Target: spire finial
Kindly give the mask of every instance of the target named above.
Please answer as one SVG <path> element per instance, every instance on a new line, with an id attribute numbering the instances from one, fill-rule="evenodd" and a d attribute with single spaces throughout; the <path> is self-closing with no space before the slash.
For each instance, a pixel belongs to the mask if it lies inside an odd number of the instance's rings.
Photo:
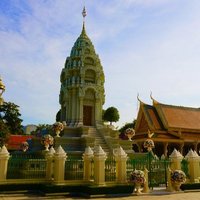
<path id="1" fill-rule="evenodd" d="M 84 5 L 82 13 L 83 18 L 83 22 L 84 21 L 87 14 L 85 7 Z"/>
<path id="2" fill-rule="evenodd" d="M 82 13 L 83 19 L 83 26 L 82 30 L 81 35 L 84 36 L 86 35 L 85 26 L 85 18 L 87 14 L 85 7 L 84 5 Z"/>

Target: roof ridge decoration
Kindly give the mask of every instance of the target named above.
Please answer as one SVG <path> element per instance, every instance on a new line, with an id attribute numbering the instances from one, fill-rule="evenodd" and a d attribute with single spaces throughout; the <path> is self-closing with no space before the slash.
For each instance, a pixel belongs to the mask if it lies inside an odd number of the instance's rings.
<path id="1" fill-rule="evenodd" d="M 142 101 L 141 101 L 139 97 L 139 92 L 137 95 L 137 99 L 140 103 L 140 105 L 144 105 L 145 103 Z"/>
<path id="2" fill-rule="evenodd" d="M 153 103 L 153 105 L 161 104 L 159 102 L 154 99 L 152 95 L 152 90 L 150 93 L 150 98 L 152 99 Z"/>
<path id="3" fill-rule="evenodd" d="M 154 134 L 154 132 L 151 132 L 148 128 L 148 138 L 152 138 Z"/>

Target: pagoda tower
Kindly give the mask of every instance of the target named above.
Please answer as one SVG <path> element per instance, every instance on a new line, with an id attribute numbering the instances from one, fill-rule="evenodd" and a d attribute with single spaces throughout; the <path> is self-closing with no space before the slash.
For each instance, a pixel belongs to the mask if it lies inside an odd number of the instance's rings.
<path id="1" fill-rule="evenodd" d="M 84 7 L 82 14 L 83 14 L 83 25 L 82 30 L 80 35 L 75 42 L 71 50 L 70 56 L 66 58 L 66 61 L 60 77 L 61 85 L 59 100 L 61 107 L 61 121 L 66 121 L 67 125 L 72 127 L 87 126 L 95 126 L 102 125 L 102 107 L 104 103 L 105 99 L 104 83 L 105 79 L 103 70 L 98 54 L 96 54 L 95 49 L 90 39 L 86 33 L 85 22 L 86 11 Z"/>

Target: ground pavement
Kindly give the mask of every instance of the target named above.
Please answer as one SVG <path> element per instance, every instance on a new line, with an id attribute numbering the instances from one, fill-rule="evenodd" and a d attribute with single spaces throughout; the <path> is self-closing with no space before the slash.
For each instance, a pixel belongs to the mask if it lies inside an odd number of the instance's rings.
<path id="1" fill-rule="evenodd" d="M 158 190 L 154 190 L 153 192 L 148 194 L 144 194 L 137 196 L 134 194 L 127 196 L 107 196 L 103 197 L 97 196 L 99 197 L 93 197 L 93 199 L 101 200 L 105 199 L 116 200 L 200 200 L 200 191 L 184 192 L 174 192 L 170 193 L 163 190 L 164 191 Z M 43 199 L 53 199 L 60 200 L 65 199 L 69 200 L 78 199 L 87 199 L 89 198 L 79 197 L 73 197 L 61 195 L 55 196 L 45 196 L 27 193 L 22 194 L 24 193 L 17 194 L 0 194 L 0 200 L 23 200 L 30 199 L 28 200 Z"/>

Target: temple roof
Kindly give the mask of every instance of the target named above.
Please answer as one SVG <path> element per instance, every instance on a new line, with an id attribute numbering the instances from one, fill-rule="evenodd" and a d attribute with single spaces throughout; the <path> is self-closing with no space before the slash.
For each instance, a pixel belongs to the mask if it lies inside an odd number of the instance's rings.
<path id="1" fill-rule="evenodd" d="M 155 107 L 161 120 L 162 121 L 165 128 L 168 129 L 187 129 L 200 130 L 200 109 L 198 108 L 185 107 L 168 105 L 162 104 L 156 104 Z"/>
<path id="2" fill-rule="evenodd" d="M 141 123 L 145 124 L 140 120 L 145 120 L 148 126 L 151 130 L 163 130 L 174 131 L 172 130 L 178 131 L 176 130 L 185 131 L 200 131 L 200 110 L 199 108 L 195 108 L 178 106 L 163 104 L 158 102 L 154 100 L 153 105 L 149 105 L 144 103 L 140 103 L 140 109 L 138 115 L 136 127 L 137 130 L 141 129 Z"/>

